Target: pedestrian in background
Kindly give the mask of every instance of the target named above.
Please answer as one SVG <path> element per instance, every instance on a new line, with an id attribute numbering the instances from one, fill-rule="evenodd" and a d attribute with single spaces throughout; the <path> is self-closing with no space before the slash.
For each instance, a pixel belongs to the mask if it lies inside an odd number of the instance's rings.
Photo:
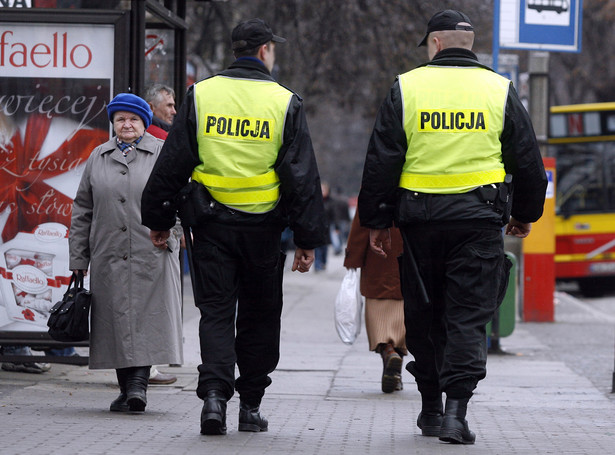
<path id="1" fill-rule="evenodd" d="M 144 411 L 147 403 L 146 394 L 151 364 L 182 363 L 182 331 L 179 259 L 178 254 L 180 233 L 175 231 L 167 238 L 168 248 L 165 252 L 151 245 L 150 230 L 141 224 L 141 193 L 162 147 L 162 141 L 145 132 L 151 121 L 152 113 L 147 103 L 136 95 L 121 92 L 110 102 L 107 109 L 116 137 L 94 149 L 87 161 L 74 202 L 69 236 L 70 268 L 73 272 L 91 270 L 90 285 L 92 293 L 89 369 L 115 369 L 121 394 L 111 403 L 110 410 L 118 412 Z"/>
<path id="2" fill-rule="evenodd" d="M 326 226 L 328 234 L 326 243 L 315 248 L 315 255 L 314 268 L 315 272 L 325 271 L 327 265 L 329 244 L 331 244 L 332 239 L 332 235 L 336 228 L 335 225 L 336 222 L 335 217 L 335 207 L 334 202 L 331 197 L 329 184 L 325 182 L 321 182 L 321 189 L 324 207 L 324 217 L 322 221 Z"/>
<path id="3" fill-rule="evenodd" d="M 169 86 L 162 84 L 154 84 L 148 88 L 145 94 L 145 99 L 148 103 L 152 111 L 153 115 L 151 125 L 147 128 L 147 132 L 158 138 L 165 140 L 167 136 L 176 113 L 175 94 L 174 90 Z"/>
<path id="4" fill-rule="evenodd" d="M 349 214 L 348 200 L 339 191 L 330 195 L 334 206 L 334 218 L 335 222 L 330 228 L 333 251 L 336 256 L 341 255 L 344 249 L 349 234 L 351 221 Z"/>
<path id="5" fill-rule="evenodd" d="M 1 369 L 5 371 L 21 372 L 39 374 L 49 371 L 51 368 L 51 363 L 33 362 L 2 362 Z M 29 346 L 9 345 L 0 346 L 0 352 L 5 355 L 24 356 L 34 356 Z"/>
<path id="6" fill-rule="evenodd" d="M 239 431 L 268 431 L 268 421 L 260 413 L 261 402 L 278 362 L 282 303 L 282 283 L 285 255 L 280 252 L 281 233 L 288 224 L 292 230 L 296 247 L 292 271 L 308 272 L 314 260 L 314 248 L 325 243 L 327 235 L 319 175 L 301 98 L 277 83 L 271 75 L 274 66 L 276 45 L 283 42 L 262 19 L 252 19 L 237 25 L 232 32 L 232 47 L 236 60 L 228 69 L 189 88 L 143 194 L 142 211 L 143 224 L 151 228 L 153 244 L 164 250 L 168 231 L 174 224 L 177 210 L 191 226 L 194 239 L 195 299 L 201 315 L 199 330 L 202 362 L 199 366 L 198 397 L 204 400 L 201 416 L 201 433 L 208 435 L 226 434 L 226 407 L 235 390 L 240 394 Z M 188 203 L 180 207 L 177 203 L 178 193 L 190 188 Z M 194 220 L 186 220 L 186 206 L 194 207 Z M 235 380 L 235 364 L 240 376 Z"/>
<path id="7" fill-rule="evenodd" d="M 426 45 L 430 62 L 399 76 L 379 110 L 368 148 L 359 200 L 362 225 L 370 228 L 370 246 L 376 253 L 385 256 L 389 247 L 389 229 L 393 221 L 400 228 L 404 245 L 401 283 L 405 302 L 406 345 L 415 359 L 406 366 L 414 377 L 422 397 L 422 410 L 416 422 L 424 436 L 434 436 L 451 443 L 473 444 L 476 439 L 465 418 L 468 403 L 478 382 L 486 376 L 486 327 L 504 297 L 511 265 L 504 253 L 501 227 L 506 224 L 506 234 L 524 238 L 542 214 L 547 180 L 531 121 L 510 81 L 480 64 L 472 50 L 474 32 L 469 17 L 460 11 L 446 10 L 435 14 L 429 21 L 426 34 L 419 46 Z M 446 393 L 446 406 L 443 414 L 442 392 Z"/>
<path id="8" fill-rule="evenodd" d="M 391 250 L 386 258 L 375 253 L 370 248 L 369 234 L 370 230 L 361 226 L 358 211 L 356 211 L 347 241 L 344 268 L 361 268 L 360 281 L 360 290 L 365 299 L 365 324 L 370 350 L 380 354 L 383 362 L 383 371 L 381 381 L 381 388 L 384 393 L 390 393 L 403 389 L 402 374 L 402 359 L 407 353 L 405 342 L 404 312 L 403 301 L 400 285 L 398 258 L 403 250 L 402 239 L 398 229 L 391 227 Z"/>

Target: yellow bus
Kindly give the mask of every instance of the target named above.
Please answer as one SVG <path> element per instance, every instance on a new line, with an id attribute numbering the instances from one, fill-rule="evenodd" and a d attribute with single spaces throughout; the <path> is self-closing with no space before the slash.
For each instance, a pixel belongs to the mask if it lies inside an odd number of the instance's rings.
<path id="1" fill-rule="evenodd" d="M 550 108 L 549 131 L 549 155 L 556 157 L 556 239 L 555 274 L 558 281 L 577 281 L 581 292 L 587 296 L 598 296 L 615 288 L 615 102 L 556 106 Z"/>

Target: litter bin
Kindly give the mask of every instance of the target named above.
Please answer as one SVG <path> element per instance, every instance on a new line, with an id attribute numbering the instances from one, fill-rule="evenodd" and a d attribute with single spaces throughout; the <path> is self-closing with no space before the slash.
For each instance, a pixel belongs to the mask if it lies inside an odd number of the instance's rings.
<path id="1" fill-rule="evenodd" d="M 490 353 L 503 353 L 499 342 L 500 338 L 508 336 L 512 334 L 514 330 L 516 318 L 516 308 L 518 284 L 518 264 L 515 255 L 506 251 L 506 255 L 512 263 L 510 271 L 508 287 L 503 301 L 491 322 L 487 325 L 488 345 Z"/>

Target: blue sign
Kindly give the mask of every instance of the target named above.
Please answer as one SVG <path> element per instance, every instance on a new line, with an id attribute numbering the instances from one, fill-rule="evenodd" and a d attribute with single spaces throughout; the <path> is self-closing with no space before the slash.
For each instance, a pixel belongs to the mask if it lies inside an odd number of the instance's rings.
<path id="1" fill-rule="evenodd" d="M 556 51 L 581 52 L 581 46 L 582 0 L 499 0 L 500 8 L 495 8 L 498 13 L 496 26 L 499 32 L 499 47 L 504 48 Z"/>

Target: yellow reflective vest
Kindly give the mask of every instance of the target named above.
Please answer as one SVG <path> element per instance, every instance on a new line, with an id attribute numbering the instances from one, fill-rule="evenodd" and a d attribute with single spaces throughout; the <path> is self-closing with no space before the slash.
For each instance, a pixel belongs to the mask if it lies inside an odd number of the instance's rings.
<path id="1" fill-rule="evenodd" d="M 504 181 L 505 173 L 501 155 L 501 144 L 499 140 L 504 124 L 504 114 L 510 83 L 507 79 L 483 68 L 473 67 L 444 67 L 427 65 L 398 76 L 403 102 L 403 123 L 408 146 L 399 186 L 416 192 L 447 194 L 463 193 L 482 185 Z"/>
<path id="2" fill-rule="evenodd" d="M 280 197 L 278 176 L 273 168 L 283 141 L 284 123 L 292 92 L 273 81 L 250 79 L 240 79 L 223 76 L 215 76 L 195 84 L 194 92 L 198 126 L 197 131 L 198 152 L 201 162 L 192 172 L 192 179 L 205 185 L 215 200 L 231 208 L 250 213 L 262 213 L 270 211 L 277 205 Z"/>

